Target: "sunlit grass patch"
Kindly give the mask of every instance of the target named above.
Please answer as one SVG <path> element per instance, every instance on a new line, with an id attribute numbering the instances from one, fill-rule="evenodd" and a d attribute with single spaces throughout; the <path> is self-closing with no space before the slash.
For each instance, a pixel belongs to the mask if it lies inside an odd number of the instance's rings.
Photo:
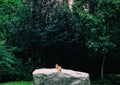
<path id="1" fill-rule="evenodd" d="M 22 81 L 16 81 L 12 82 L 2 83 L 0 85 L 32 85 L 32 82 Z"/>

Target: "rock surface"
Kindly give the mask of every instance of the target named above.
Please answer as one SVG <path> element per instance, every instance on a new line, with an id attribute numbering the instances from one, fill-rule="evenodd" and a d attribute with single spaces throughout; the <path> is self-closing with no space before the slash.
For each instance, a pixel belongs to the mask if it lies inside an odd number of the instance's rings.
<path id="1" fill-rule="evenodd" d="M 64 69 L 63 68 L 61 72 L 59 72 L 55 69 L 36 69 L 33 73 L 33 85 L 90 85 L 89 74 L 87 73 L 70 70 Z"/>

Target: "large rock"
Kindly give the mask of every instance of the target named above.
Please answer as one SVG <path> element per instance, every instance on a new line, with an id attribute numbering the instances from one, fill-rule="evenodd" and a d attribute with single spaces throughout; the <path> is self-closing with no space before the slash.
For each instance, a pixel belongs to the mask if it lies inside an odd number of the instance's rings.
<path id="1" fill-rule="evenodd" d="M 33 85 L 90 85 L 89 74 L 87 73 L 81 72 L 70 70 L 63 69 L 61 70 L 63 71 L 59 72 L 55 69 L 38 69 L 34 71 L 33 74 Z"/>

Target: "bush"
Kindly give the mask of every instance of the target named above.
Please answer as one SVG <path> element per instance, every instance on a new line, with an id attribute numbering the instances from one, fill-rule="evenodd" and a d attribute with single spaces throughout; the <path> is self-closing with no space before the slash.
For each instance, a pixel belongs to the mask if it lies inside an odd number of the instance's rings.
<path id="1" fill-rule="evenodd" d="M 10 50 L 12 48 L 8 49 L 3 45 L 0 44 L 0 81 L 5 81 L 14 79 L 13 78 L 13 76 L 18 75 L 21 70 L 20 71 L 21 68 L 20 67 L 21 61 L 19 60 L 15 57 L 14 56 Z"/>

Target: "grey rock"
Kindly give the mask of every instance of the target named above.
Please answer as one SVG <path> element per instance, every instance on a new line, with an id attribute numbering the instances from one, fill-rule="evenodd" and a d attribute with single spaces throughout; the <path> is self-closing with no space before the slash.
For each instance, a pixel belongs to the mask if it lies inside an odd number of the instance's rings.
<path id="1" fill-rule="evenodd" d="M 55 69 L 36 69 L 33 73 L 33 85 L 91 85 L 90 83 L 89 74 L 84 72 L 80 72 L 71 70 L 64 69 L 63 68 L 61 72 L 59 72 Z"/>

